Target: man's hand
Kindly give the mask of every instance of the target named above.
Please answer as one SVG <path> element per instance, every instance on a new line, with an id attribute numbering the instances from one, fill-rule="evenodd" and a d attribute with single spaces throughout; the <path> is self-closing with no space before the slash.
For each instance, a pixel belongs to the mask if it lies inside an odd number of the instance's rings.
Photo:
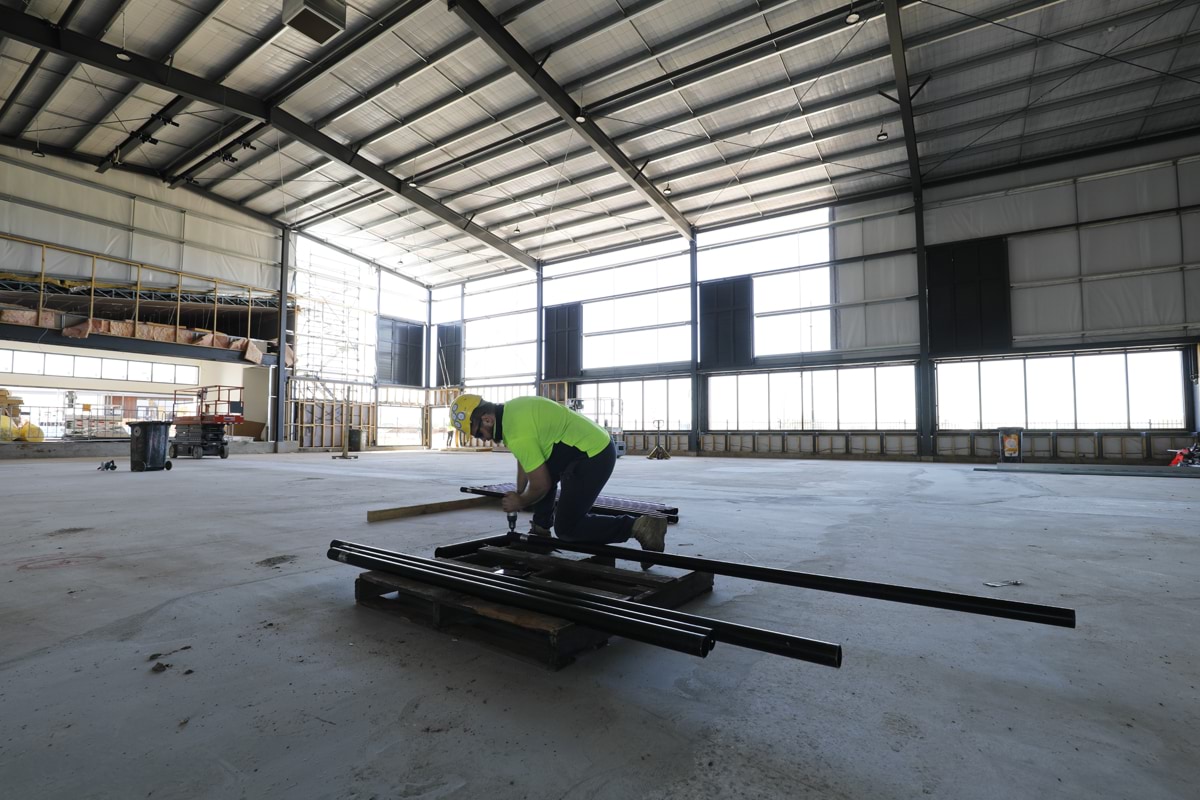
<path id="1" fill-rule="evenodd" d="M 515 492 L 506 492 L 501 499 L 501 503 L 502 509 L 506 512 L 511 513 L 520 511 L 523 507 L 519 495 Z"/>

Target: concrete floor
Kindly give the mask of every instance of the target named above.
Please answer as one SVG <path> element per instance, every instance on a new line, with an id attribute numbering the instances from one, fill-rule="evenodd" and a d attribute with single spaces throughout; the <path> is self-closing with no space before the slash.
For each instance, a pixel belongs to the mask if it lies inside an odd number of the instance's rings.
<path id="1" fill-rule="evenodd" d="M 505 454 L 367 453 L 357 461 L 334 461 L 326 454 L 182 460 L 171 473 L 98 472 L 92 460 L 0 462 L 5 494 L 0 536 L 0 796 L 15 798 L 529 798 L 1194 798 L 1199 796 L 1200 550 L 1196 537 L 1200 481 L 974 472 L 972 465 L 729 459 L 620 460 L 609 492 L 679 503 L 683 520 L 668 535 L 668 550 L 852 577 L 1075 607 L 1081 627 L 1068 630 L 722 578 L 690 611 L 843 643 L 845 664 L 837 671 L 721 644 L 704 660 L 618 639 L 557 674 L 353 603 L 354 569 L 325 559 L 333 536 L 426 555 L 439 543 L 503 531 L 500 511 L 472 510 L 367 526 L 366 509 L 460 497 L 458 485 L 511 480 L 513 459 Z M 983 582 L 1012 579 L 1023 585 L 988 589 Z"/>

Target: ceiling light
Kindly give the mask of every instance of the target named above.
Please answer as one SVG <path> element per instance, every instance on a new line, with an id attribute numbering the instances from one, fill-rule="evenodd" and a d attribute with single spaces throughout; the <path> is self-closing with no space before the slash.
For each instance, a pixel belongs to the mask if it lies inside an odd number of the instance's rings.
<path id="1" fill-rule="evenodd" d="M 587 121 L 587 117 L 581 109 L 575 116 L 574 118 L 577 123 L 583 123 Z"/>
<path id="2" fill-rule="evenodd" d="M 876 142 L 884 142 L 889 139 L 889 135 L 882 126 L 880 130 L 876 136 Z"/>
<path id="3" fill-rule="evenodd" d="M 117 53 L 115 57 L 119 60 L 125 62 L 129 62 L 133 59 L 130 54 L 123 50 L 122 50 Z"/>
<path id="4" fill-rule="evenodd" d="M 845 23 L 848 25 L 852 25 L 858 23 L 861 19 L 861 15 L 857 12 L 855 10 L 851 1 L 849 12 L 845 18 Z"/>
<path id="5" fill-rule="evenodd" d="M 40 145 L 36 145 L 32 152 L 33 157 L 41 158 L 45 158 L 45 153 L 40 149 Z"/>
<path id="6" fill-rule="evenodd" d="M 518 225 L 514 227 L 513 232 L 514 235 L 518 235 L 520 234 L 520 230 L 519 225 Z"/>
<path id="7" fill-rule="evenodd" d="M 662 193 L 666 196 L 670 196 L 672 194 L 672 190 L 669 181 L 665 186 Z"/>

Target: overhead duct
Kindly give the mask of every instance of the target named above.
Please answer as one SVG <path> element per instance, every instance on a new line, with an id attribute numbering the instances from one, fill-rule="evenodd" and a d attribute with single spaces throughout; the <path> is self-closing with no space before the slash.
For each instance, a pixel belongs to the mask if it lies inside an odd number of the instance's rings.
<path id="1" fill-rule="evenodd" d="M 321 44 L 345 30 L 347 14 L 347 0 L 283 0 L 283 23 L 311 39 Z"/>

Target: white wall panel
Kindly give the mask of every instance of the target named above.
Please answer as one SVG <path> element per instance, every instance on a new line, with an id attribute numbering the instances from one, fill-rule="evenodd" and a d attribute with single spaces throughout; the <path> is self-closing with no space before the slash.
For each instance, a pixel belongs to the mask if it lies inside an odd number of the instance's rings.
<path id="1" fill-rule="evenodd" d="M 173 242 L 139 233 L 133 233 L 131 260 L 154 266 L 159 266 L 169 269 L 181 269 L 183 245 Z M 174 283 L 174 278 L 148 270 L 143 270 L 143 281 L 150 281 L 157 284 Z"/>
<path id="2" fill-rule="evenodd" d="M 915 247 L 915 226 L 913 214 L 901 214 L 863 220 L 862 225 L 862 233 L 865 254 L 885 252 L 900 249 Z"/>
<path id="3" fill-rule="evenodd" d="M 861 302 L 865 299 L 864 274 L 864 262 L 859 262 L 840 264 L 835 267 L 836 295 L 836 303 L 850 303 Z"/>
<path id="4" fill-rule="evenodd" d="M 920 341 L 919 324 L 919 309 L 916 300 L 865 306 L 867 347 L 894 346 L 918 346 Z"/>
<path id="5" fill-rule="evenodd" d="M 864 291 L 866 300 L 882 299 L 917 294 L 917 263 L 916 254 L 871 259 L 864 262 Z"/>
<path id="6" fill-rule="evenodd" d="M 1183 298 L 1184 288 L 1181 272 L 1171 272 L 1098 281 L 1084 282 L 1084 315 L 1088 332 L 1147 326 L 1180 324 L 1184 323 Z"/>
<path id="7" fill-rule="evenodd" d="M 1068 184 L 949 204 L 926 209 L 926 244 L 981 238 L 1053 226 L 1075 223 L 1075 206 L 1074 187 Z"/>
<path id="8" fill-rule="evenodd" d="M 182 239 L 184 234 L 184 212 L 175 209 L 167 208 L 140 200 L 134 200 L 134 227 L 150 232 L 177 239 Z"/>
<path id="9" fill-rule="evenodd" d="M 1078 232 L 1074 228 L 1041 234 L 1019 235 L 1008 237 L 1010 281 L 1018 283 L 1080 276 Z"/>
<path id="10" fill-rule="evenodd" d="M 1181 260 L 1181 237 L 1178 216 L 1168 216 L 1080 229 L 1082 270 L 1085 276 L 1179 264 Z"/>
<path id="11" fill-rule="evenodd" d="M 1179 201 L 1181 206 L 1200 204 L 1200 159 L 1179 162 L 1177 171 L 1179 188 Z"/>
<path id="12" fill-rule="evenodd" d="M 1181 215 L 1181 221 L 1183 244 L 1183 261 L 1190 263 L 1200 263 L 1200 212 Z"/>
<path id="13" fill-rule="evenodd" d="M 1011 296 L 1012 331 L 1014 336 L 1027 336 L 1045 334 L 1078 333 L 1082 330 L 1082 302 L 1080 288 L 1077 283 L 1013 290 Z"/>
<path id="14" fill-rule="evenodd" d="M 1123 173 L 1094 179 L 1078 181 L 1078 201 L 1080 221 L 1097 220 L 1176 207 L 1177 193 L 1175 167 L 1171 163 L 1149 169 Z"/>
<path id="15" fill-rule="evenodd" d="M 1191 269 L 1184 272 L 1184 281 L 1185 289 L 1184 300 L 1186 307 L 1188 323 L 1200 323 L 1200 270 Z"/>
<path id="16" fill-rule="evenodd" d="M 867 346 L 866 328 L 866 307 L 838 308 L 835 313 L 837 331 L 836 350 L 850 350 L 862 348 Z"/>

